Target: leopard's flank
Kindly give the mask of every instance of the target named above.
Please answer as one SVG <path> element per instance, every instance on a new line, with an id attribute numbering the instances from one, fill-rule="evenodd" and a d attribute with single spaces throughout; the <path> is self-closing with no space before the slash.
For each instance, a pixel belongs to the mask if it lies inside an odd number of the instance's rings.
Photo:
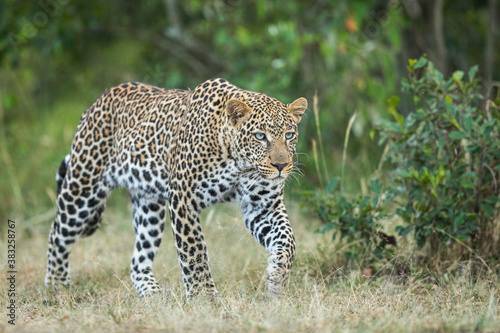
<path id="1" fill-rule="evenodd" d="M 131 265 L 131 279 L 140 296 L 148 296 L 161 290 L 153 274 L 153 261 L 162 240 L 165 218 L 168 210 L 187 296 L 202 294 L 214 297 L 218 294 L 210 272 L 208 257 L 199 217 L 201 210 L 213 204 L 223 202 L 236 202 L 240 204 L 245 224 L 255 239 L 270 252 L 265 288 L 270 295 L 279 295 L 288 284 L 290 270 L 295 253 L 295 241 L 283 199 L 285 180 L 295 169 L 293 160 L 298 135 L 297 126 L 307 106 L 307 101 L 301 97 L 289 105 L 263 94 L 240 89 L 222 79 L 212 79 L 201 84 L 193 90 L 168 90 L 140 83 L 126 83 L 107 90 L 83 115 L 77 129 L 69 155 L 62 161 L 56 176 L 58 188 L 57 201 L 57 214 L 50 231 L 48 246 L 48 260 L 45 285 L 71 285 L 69 259 L 71 246 L 78 238 L 92 235 L 99 226 L 106 199 L 112 189 L 122 187 L 128 189 L 133 205 L 133 220 L 136 236 Z"/>

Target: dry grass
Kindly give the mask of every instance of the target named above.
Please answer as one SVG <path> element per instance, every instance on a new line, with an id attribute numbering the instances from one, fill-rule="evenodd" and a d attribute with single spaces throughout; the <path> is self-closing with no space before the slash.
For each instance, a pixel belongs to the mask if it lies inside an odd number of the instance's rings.
<path id="1" fill-rule="evenodd" d="M 497 281 L 473 281 L 467 274 L 439 287 L 417 280 L 403 286 L 395 283 L 397 279 L 390 277 L 366 278 L 355 272 L 321 278 L 318 265 L 327 240 L 311 232 L 317 227 L 295 212 L 292 219 L 298 241 L 298 255 L 288 295 L 279 301 L 266 300 L 262 292 L 262 276 L 266 263 L 267 254 L 250 236 L 231 205 L 204 213 L 204 231 L 206 235 L 214 278 L 223 298 L 219 305 L 199 300 L 186 303 L 175 251 L 170 231 L 166 231 L 161 250 L 155 262 L 155 273 L 165 292 L 157 297 L 144 301 L 139 300 L 128 277 L 134 237 L 130 209 L 121 211 L 112 207 L 105 213 L 104 224 L 94 236 L 75 243 L 71 259 L 74 287 L 57 291 L 43 287 L 47 231 L 47 225 L 31 228 L 31 237 L 19 231 L 17 238 L 17 300 L 18 310 L 16 329 L 22 332 L 85 332 L 214 331 L 274 331 L 293 332 L 372 331 L 379 332 L 396 331 L 481 331 L 498 332 L 500 328 L 499 293 Z M 7 300 L 6 279 L 0 279 L 2 309 Z M 12 329 L 3 315 L 0 331 L 8 331 Z M 0 245 L 5 250 L 5 234 Z"/>

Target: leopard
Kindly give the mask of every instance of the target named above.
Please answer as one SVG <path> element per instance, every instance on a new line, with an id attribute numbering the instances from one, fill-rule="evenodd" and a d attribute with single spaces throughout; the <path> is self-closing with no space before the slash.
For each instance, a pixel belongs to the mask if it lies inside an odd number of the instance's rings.
<path id="1" fill-rule="evenodd" d="M 123 83 L 107 90 L 83 113 L 72 142 L 70 152 L 62 161 L 56 173 L 57 189 L 56 205 L 57 212 L 49 232 L 45 286 L 74 286 L 70 276 L 69 258 L 72 246 L 78 239 L 94 234 L 101 222 L 107 196 L 114 188 L 125 188 L 131 198 L 135 236 L 135 244 L 130 266 L 130 278 L 140 297 L 148 297 L 162 291 L 153 274 L 153 262 L 161 243 L 168 211 L 187 299 L 200 295 L 219 297 L 209 266 L 207 248 L 200 221 L 200 213 L 204 209 L 216 203 L 233 202 L 239 204 L 245 225 L 255 240 L 269 252 L 264 283 L 265 294 L 276 298 L 288 289 L 292 264 L 296 254 L 295 238 L 284 202 L 284 189 L 287 178 L 297 170 L 296 147 L 298 140 L 298 125 L 309 104 L 303 96 L 287 105 L 265 94 L 242 89 L 221 78 L 205 81 L 192 90 L 166 89 L 138 82 Z"/>

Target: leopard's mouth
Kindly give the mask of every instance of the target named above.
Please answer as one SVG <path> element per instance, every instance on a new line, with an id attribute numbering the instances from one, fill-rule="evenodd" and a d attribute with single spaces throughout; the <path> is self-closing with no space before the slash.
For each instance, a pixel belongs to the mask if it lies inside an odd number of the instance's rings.
<path id="1" fill-rule="evenodd" d="M 269 172 L 262 172 L 261 170 L 257 170 L 257 171 L 261 177 L 267 180 L 277 180 L 275 181 L 282 180 L 286 180 L 289 174 L 289 172 L 278 171 L 270 170 L 265 170 Z"/>
<path id="2" fill-rule="evenodd" d="M 273 178 L 271 179 L 276 180 L 286 180 L 288 178 L 289 174 L 289 173 L 284 174 L 283 172 L 279 172 L 279 174 Z"/>
<path id="3" fill-rule="evenodd" d="M 275 168 L 271 169 L 265 166 L 253 165 L 253 166 L 239 170 L 239 174 L 243 176 L 249 176 L 255 180 L 259 178 L 264 180 L 275 181 L 285 181 L 291 173 L 287 170 L 283 170 L 279 171 L 274 169 Z"/>

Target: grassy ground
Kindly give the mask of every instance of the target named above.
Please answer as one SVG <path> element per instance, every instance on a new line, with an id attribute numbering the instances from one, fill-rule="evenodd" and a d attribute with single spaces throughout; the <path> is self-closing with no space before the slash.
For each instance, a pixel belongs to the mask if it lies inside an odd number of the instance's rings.
<path id="1" fill-rule="evenodd" d="M 298 257 L 294 267 L 288 295 L 277 301 L 266 300 L 262 293 L 262 280 L 267 254 L 249 235 L 239 217 L 238 211 L 229 205 L 206 211 L 203 224 L 209 250 L 212 272 L 222 297 L 222 304 L 212 304 L 202 300 L 186 303 L 179 269 L 170 230 L 166 230 L 165 238 L 155 263 L 155 274 L 165 292 L 155 298 L 143 302 L 138 298 L 129 279 L 129 261 L 132 254 L 134 240 L 130 205 L 125 209 L 114 204 L 106 211 L 103 224 L 96 234 L 75 244 L 71 258 L 74 287 L 57 291 L 43 287 L 48 216 L 30 222 L 34 227 L 17 230 L 17 319 L 15 329 L 21 332 L 98 332 L 201 331 L 205 332 L 234 331 L 332 332 L 337 331 L 365 332 L 410 331 L 478 331 L 496 332 L 500 331 L 500 317 L 498 279 L 475 281 L 465 273 L 440 286 L 412 278 L 406 285 L 397 284 L 397 278 L 390 276 L 366 278 L 356 271 L 322 275 L 319 266 L 325 252 L 336 252 L 328 239 L 312 232 L 318 224 L 303 217 L 289 204 L 298 245 Z M 7 281 L 3 277 L 0 281 L 0 297 L 4 311 L 7 298 Z M 2 315 L 0 331 L 9 331 L 13 329 L 7 322 L 6 316 Z M 5 237 L 3 233 L 0 246 L 5 249 Z M 3 271 L 5 262 L 3 255 L 0 261 Z"/>

